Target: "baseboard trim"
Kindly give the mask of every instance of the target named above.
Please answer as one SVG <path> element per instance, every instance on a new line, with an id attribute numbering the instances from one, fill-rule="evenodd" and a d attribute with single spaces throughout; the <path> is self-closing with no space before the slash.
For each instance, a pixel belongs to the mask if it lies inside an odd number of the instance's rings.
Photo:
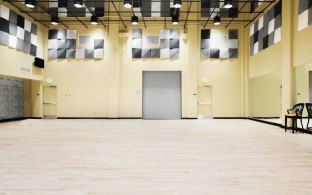
<path id="1" fill-rule="evenodd" d="M 55 119 L 107 119 L 107 117 L 58 117 Z"/>
<path id="2" fill-rule="evenodd" d="M 0 123 L 8 122 L 19 121 L 26 119 L 23 117 L 19 117 L 21 118 L 6 119 L 0 120 Z"/>
<path id="3" fill-rule="evenodd" d="M 281 124 L 276 123 L 267 121 L 260 120 L 256 118 L 246 118 L 250 120 L 259 122 L 271 125 L 277 126 L 283 128 L 283 125 Z"/>
<path id="4" fill-rule="evenodd" d="M 24 119 L 42 119 L 42 117 L 24 117 Z"/>
<path id="5" fill-rule="evenodd" d="M 180 119 L 186 120 L 184 119 L 189 120 L 195 120 L 199 118 L 187 118 L 183 117 Z"/>
<path id="6" fill-rule="evenodd" d="M 241 117 L 213 117 L 213 119 L 247 119 L 249 118 Z"/>
<path id="7" fill-rule="evenodd" d="M 57 117 L 57 119 L 109 119 L 107 120 L 116 119 L 114 120 L 119 119 L 143 119 L 140 117 L 115 117 L 117 118 L 113 117 Z"/>

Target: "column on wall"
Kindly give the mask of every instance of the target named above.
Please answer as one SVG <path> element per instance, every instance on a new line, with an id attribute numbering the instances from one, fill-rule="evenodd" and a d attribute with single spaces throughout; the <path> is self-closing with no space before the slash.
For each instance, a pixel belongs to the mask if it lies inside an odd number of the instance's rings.
<path id="1" fill-rule="evenodd" d="M 293 10 L 292 8 L 294 4 L 294 1 L 283 1 L 282 8 L 282 19 L 283 17 L 282 34 L 283 38 L 282 45 L 281 58 L 282 56 L 281 63 L 282 89 L 282 114 L 287 113 L 287 109 L 289 109 L 292 105 L 292 67 L 293 59 L 292 52 L 293 42 L 292 29 L 293 22 L 292 20 Z"/>

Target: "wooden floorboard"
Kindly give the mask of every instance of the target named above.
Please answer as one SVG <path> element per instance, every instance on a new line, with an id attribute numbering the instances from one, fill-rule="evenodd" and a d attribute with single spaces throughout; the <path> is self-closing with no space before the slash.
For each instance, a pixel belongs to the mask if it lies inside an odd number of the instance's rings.
<path id="1" fill-rule="evenodd" d="M 294 134 L 286 132 L 281 128 L 248 120 L 170 120 L 166 121 L 148 120 L 39 120 L 30 119 L 14 122 L 0 123 L 0 195 L 31 194 L 41 195 L 58 194 L 75 195 L 86 194 L 109 195 L 173 195 L 246 194 L 250 195 L 259 194 L 295 194 L 312 194 L 312 136 L 300 133 Z"/>

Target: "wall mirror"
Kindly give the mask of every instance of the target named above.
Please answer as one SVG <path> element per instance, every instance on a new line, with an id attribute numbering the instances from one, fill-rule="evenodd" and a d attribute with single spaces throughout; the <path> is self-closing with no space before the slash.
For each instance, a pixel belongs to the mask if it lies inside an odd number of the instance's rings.
<path id="1" fill-rule="evenodd" d="M 281 115 L 281 71 L 271 73 L 267 74 L 256 77 L 250 79 L 250 108 L 251 117 L 256 119 L 265 121 L 273 123 L 282 124 Z"/>

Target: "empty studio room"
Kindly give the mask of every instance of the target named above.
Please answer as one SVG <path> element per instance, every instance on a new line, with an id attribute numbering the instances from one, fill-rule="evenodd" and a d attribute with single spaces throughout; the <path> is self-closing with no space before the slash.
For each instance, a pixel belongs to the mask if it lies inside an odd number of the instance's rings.
<path id="1" fill-rule="evenodd" d="M 218 195 L 312 195 L 312 112 L 312 0 L 0 0 L 0 195 Z"/>

